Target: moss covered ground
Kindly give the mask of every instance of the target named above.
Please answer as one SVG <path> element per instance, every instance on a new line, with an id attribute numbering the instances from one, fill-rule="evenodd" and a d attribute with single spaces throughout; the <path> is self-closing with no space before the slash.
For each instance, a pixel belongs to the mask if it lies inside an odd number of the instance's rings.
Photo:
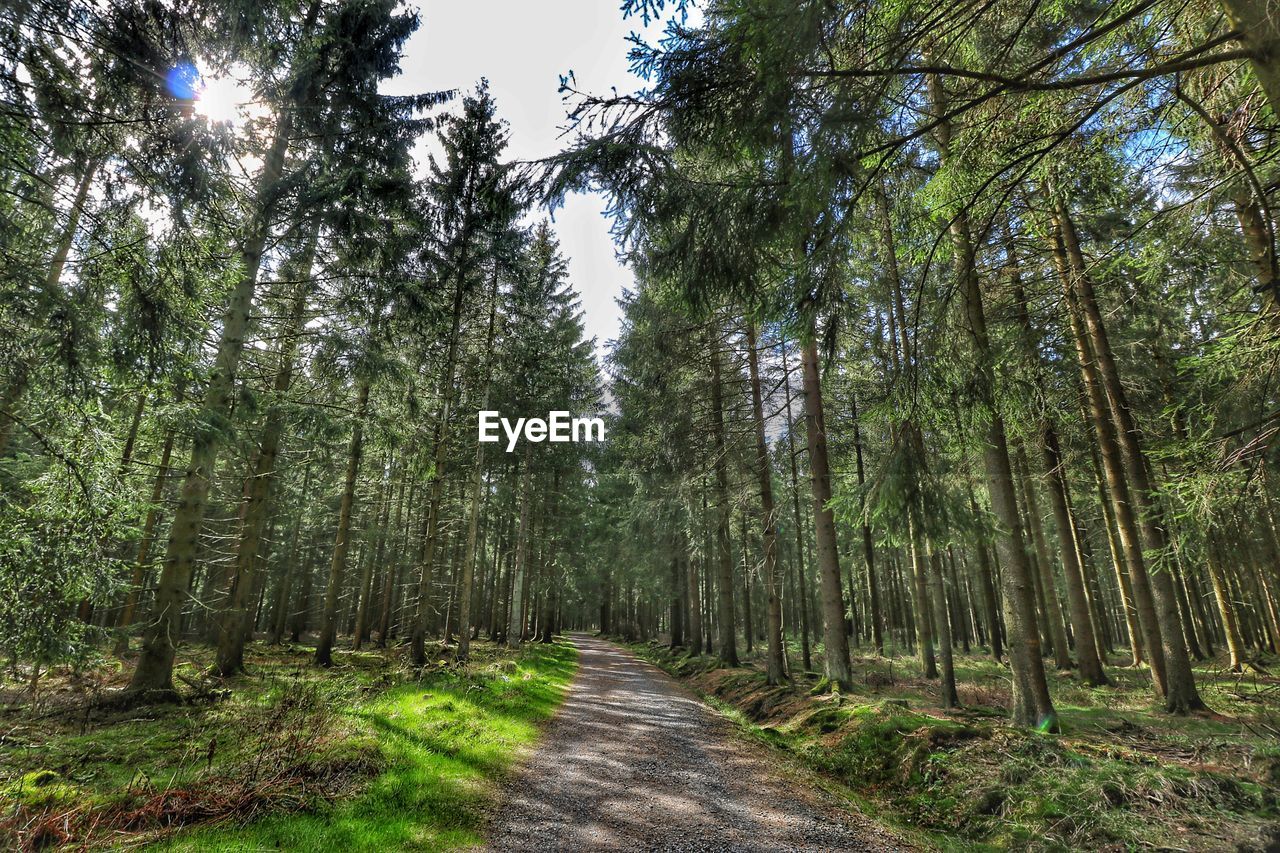
<path id="1" fill-rule="evenodd" d="M 686 681 L 748 732 L 816 771 L 865 810 L 915 836 L 927 846 L 959 850 L 1280 850 L 1280 680 L 1262 675 L 1236 676 L 1210 664 L 1197 670 L 1202 692 L 1213 713 L 1174 718 L 1161 712 L 1145 672 L 1113 666 L 1107 670 L 1114 684 L 1096 689 L 1082 685 L 1068 672 L 1051 673 L 1051 688 L 1061 716 L 1061 735 L 1022 730 L 1006 725 L 1008 689 L 1006 668 L 977 654 L 956 659 L 963 708 L 944 712 L 937 703 L 938 683 L 920 678 L 917 660 L 904 656 L 855 656 L 856 685 L 840 694 L 828 691 L 818 673 L 793 671 L 793 685 L 770 688 L 751 654 L 742 668 L 720 669 L 712 657 L 692 657 L 654 643 L 634 646 L 643 656 Z"/>
<path id="2" fill-rule="evenodd" d="M 189 704 L 95 711 L 92 703 L 123 682 L 125 666 L 109 658 L 47 678 L 46 697 L 34 707 L 9 690 L 0 715 L 0 845 L 4 849 L 95 849 L 142 846 L 179 850 L 441 850 L 478 843 L 493 785 L 556 709 L 577 665 L 572 646 L 532 644 L 517 654 L 480 642 L 466 668 L 439 661 L 417 674 L 402 666 L 400 653 L 340 653 L 332 670 L 314 669 L 309 647 L 250 647 L 249 674 L 222 682 L 202 677 L 209 649 L 183 648 L 183 676 Z"/>

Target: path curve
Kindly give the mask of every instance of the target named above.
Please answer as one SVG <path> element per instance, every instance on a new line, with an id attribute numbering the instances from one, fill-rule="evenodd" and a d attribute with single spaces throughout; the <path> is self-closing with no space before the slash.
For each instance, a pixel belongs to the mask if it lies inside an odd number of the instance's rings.
<path id="1" fill-rule="evenodd" d="M 577 634 L 570 639 L 580 651 L 579 668 L 566 699 L 535 750 L 504 785 L 502 800 L 490 824 L 489 849 L 497 851 L 843 851 L 905 849 L 888 832 L 837 803 L 834 798 L 779 767 L 779 757 L 762 745 L 748 742 L 735 728 L 662 671 L 611 643 Z"/>

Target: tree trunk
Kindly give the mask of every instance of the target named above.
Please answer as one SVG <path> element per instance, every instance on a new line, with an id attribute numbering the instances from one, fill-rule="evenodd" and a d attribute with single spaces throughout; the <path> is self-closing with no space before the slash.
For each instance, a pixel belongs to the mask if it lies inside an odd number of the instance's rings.
<path id="1" fill-rule="evenodd" d="M 360 583 L 356 618 L 353 632 L 352 651 L 359 651 L 369 632 L 369 618 L 371 613 L 375 565 L 381 567 L 385 551 L 386 533 L 390 512 L 390 493 L 392 489 L 391 481 L 395 473 L 395 460 L 392 452 L 387 461 L 388 473 L 380 485 L 376 503 L 381 509 L 376 536 L 376 546 L 369 558 L 365 562 Z"/>
<path id="2" fill-rule="evenodd" d="M 941 703 L 944 708 L 954 708 L 960 706 L 956 686 L 953 656 L 953 641 L 950 623 L 940 555 L 936 550 L 930 554 L 929 582 L 933 607 L 933 621 L 938 643 L 938 653 L 942 663 Z"/>
<path id="3" fill-rule="evenodd" d="M 1041 442 L 1044 474 L 1049 494 L 1051 506 L 1059 536 L 1073 632 L 1081 678 L 1088 685 L 1099 686 L 1107 683 L 1094 631 L 1082 568 L 1074 542 L 1074 529 L 1069 510 L 1067 486 L 1057 436 L 1052 426 L 1045 422 Z"/>
<path id="4" fill-rule="evenodd" d="M 1017 465 L 1022 480 L 1026 509 L 1036 553 L 1045 605 L 1044 614 L 1052 641 L 1055 664 L 1058 669 L 1065 670 L 1072 668 L 1072 664 L 1061 606 L 1056 590 L 1054 575 L 1047 542 L 1041 523 L 1040 509 L 1025 452 L 1020 445 L 1016 451 Z M 1064 538 L 1060 542 L 1063 561 L 1066 562 L 1070 541 Z"/>
<path id="5" fill-rule="evenodd" d="M 48 295 L 63 294 L 60 282 L 76 236 L 93 179 L 102 163 L 100 157 L 89 157 L 85 163 L 67 217 L 67 223 L 60 237 L 46 275 L 45 288 Z M 25 359 L 19 359 L 9 366 L 10 372 L 0 397 L 0 458 L 6 453 L 15 423 L 16 411 L 31 382 L 32 365 Z"/>
<path id="6" fill-rule="evenodd" d="M 393 528 L 397 536 L 395 553 L 384 575 L 380 606 L 376 647 L 386 648 L 392 622 L 392 617 L 399 588 L 399 580 L 403 565 L 403 560 L 409 536 L 404 520 L 406 482 L 409 478 L 407 471 L 401 482 L 397 499 L 395 517 Z M 416 489 L 416 485 L 409 492 L 408 504 L 412 504 Z"/>
<path id="7" fill-rule="evenodd" d="M 1115 512 L 1114 498 L 1110 494 L 1098 448 L 1098 441 L 1089 444 L 1098 493 L 1099 503 L 1102 509 L 1108 548 L 1112 561 L 1132 655 L 1131 666 L 1138 667 L 1146 662 L 1145 647 L 1141 622 L 1123 545 L 1120 538 L 1118 522 Z M 1085 422 L 1093 423 L 1093 418 L 1086 412 Z M 1095 440 L 1098 434 L 1095 428 Z"/>
<path id="8" fill-rule="evenodd" d="M 1055 193 L 1053 197 L 1055 224 L 1065 252 L 1070 285 L 1081 311 L 1099 376 L 1109 405 L 1117 439 L 1122 451 L 1145 550 L 1160 559 L 1167 550 L 1167 539 L 1156 517 L 1157 511 L 1145 455 L 1142 450 L 1138 431 L 1121 384 L 1102 317 L 1072 219 L 1061 196 Z M 1148 575 L 1151 595 L 1158 620 L 1164 667 L 1164 692 L 1167 712 L 1184 714 L 1205 707 L 1195 684 L 1190 657 L 1185 644 L 1170 573 L 1157 566 Z"/>
<path id="9" fill-rule="evenodd" d="M 211 373 L 193 437 L 191 455 L 172 523 L 169 541 L 151 615 L 128 691 L 138 696 L 153 693 L 160 697 L 173 696 L 172 673 L 177 641 L 182 631 L 182 609 L 195 565 L 207 508 L 210 483 L 234 398 L 236 374 L 244 347 L 244 338 L 249 323 L 264 250 L 268 239 L 293 126 L 293 112 L 287 109 L 278 116 L 275 137 L 266 154 L 254 204 L 254 211 L 240 253 L 241 275 L 230 296 Z M 319 0 L 313 0 L 304 31 L 311 31 L 319 11 Z"/>
<path id="10" fill-rule="evenodd" d="M 884 656 L 883 630 L 884 625 L 879 586 L 875 570 L 874 547 L 871 529 L 865 516 L 865 497 L 861 507 L 864 513 L 862 528 L 863 551 L 867 574 L 871 635 L 872 641 L 877 654 Z M 865 489 L 865 474 L 862 437 L 856 397 L 851 397 L 851 404 L 855 447 L 857 480 L 860 492 Z"/>
<path id="11" fill-rule="evenodd" d="M 351 520 L 355 499 L 356 486 L 363 449 L 363 431 L 370 391 L 369 379 L 361 379 L 358 387 L 356 411 L 349 447 L 343 494 L 340 505 L 338 525 L 325 595 L 320 633 L 314 657 L 316 665 L 327 667 L 332 665 L 332 649 L 336 639 L 337 623 L 337 604 L 345 573 L 351 533 Z"/>
<path id="12" fill-rule="evenodd" d="M 1277 541 L 1275 528 L 1271 520 L 1270 505 L 1267 482 L 1265 477 L 1262 484 L 1264 492 L 1264 506 L 1257 514 L 1258 524 L 1262 529 L 1263 543 L 1268 557 L 1267 564 L 1260 564 L 1255 567 L 1264 598 L 1264 609 L 1274 648 L 1273 652 L 1280 653 L 1280 598 L 1277 594 L 1276 572 L 1280 565 L 1280 541 Z"/>
<path id="13" fill-rule="evenodd" d="M 680 574 L 680 564 L 677 545 L 673 542 L 671 547 L 670 570 L 669 582 L 670 586 L 670 609 L 669 634 L 670 638 L 669 647 L 675 649 L 683 647 L 685 640 L 684 636 L 683 605 L 682 601 L 684 584 Z"/>
<path id="14" fill-rule="evenodd" d="M 987 622 L 991 654 L 996 663 L 1002 661 L 1004 648 L 996 592 L 995 578 L 990 555 L 985 543 L 977 542 L 975 548 L 979 573 L 979 583 L 984 617 Z M 975 518 L 981 517 L 972 482 L 972 474 L 966 464 L 966 490 L 971 511 Z"/>
<path id="15" fill-rule="evenodd" d="M 531 443 L 525 442 L 524 467 L 521 478 L 519 522 L 516 544 L 510 601 L 510 609 L 505 641 L 510 648 L 519 648 L 523 640 L 524 623 L 523 614 L 523 594 L 525 590 L 529 547 L 529 524 L 530 520 L 532 480 L 531 471 Z"/>
<path id="16" fill-rule="evenodd" d="M 687 543 L 682 542 L 682 546 L 688 609 L 689 615 L 687 629 L 691 655 L 698 656 L 703 653 L 701 608 L 700 595 L 700 583 L 696 563 L 689 555 Z"/>
<path id="17" fill-rule="evenodd" d="M 953 247 L 955 271 L 975 360 L 974 378 L 979 405 L 990 415 L 986 427 L 984 462 L 991 503 L 1001 529 L 996 539 L 1003 571 L 1005 625 L 1008 640 L 1012 680 L 1012 716 L 1015 724 L 1056 731 L 1059 723 L 1049 693 L 1035 624 L 1031 572 L 1023 538 L 1003 420 L 996 407 L 993 370 L 994 356 L 987 329 L 983 300 L 967 213 L 961 211 L 952 217 L 949 228 Z M 934 130 L 940 155 L 944 163 L 950 158 L 951 121 L 943 119 Z M 947 108 L 940 78 L 931 75 L 928 84 L 935 115 L 946 115 Z"/>
<path id="18" fill-rule="evenodd" d="M 435 553 L 439 529 L 439 517 L 448 458 L 447 450 L 454 391 L 456 366 L 465 289 L 463 277 L 459 275 L 455 287 L 447 355 L 441 384 L 442 398 L 441 412 L 436 426 L 432 475 L 418 587 L 418 595 L 411 638 L 411 661 L 416 668 L 426 663 L 425 641 L 431 614 L 430 595 Z"/>
<path id="19" fill-rule="evenodd" d="M 1222 621 L 1223 631 L 1229 654 L 1229 666 L 1232 672 L 1242 672 L 1245 656 L 1238 620 L 1238 615 L 1232 598 L 1225 571 L 1219 555 L 1215 535 L 1211 530 L 1206 538 L 1206 560 L 1215 601 Z"/>
<path id="20" fill-rule="evenodd" d="M 542 560 L 542 573 L 543 578 L 541 607 L 535 607 L 538 623 L 537 630 L 531 629 L 530 637 L 541 635 L 540 642 L 551 643 L 553 639 L 553 628 L 558 586 L 557 533 L 559 529 L 558 518 L 561 483 L 561 470 L 558 466 L 554 471 L 551 493 L 545 513 L 542 528 L 546 539 Z"/>
<path id="21" fill-rule="evenodd" d="M 1073 633 L 1076 638 L 1084 680 L 1092 684 L 1104 683 L 1105 679 L 1097 653 L 1076 543 L 1074 526 L 1070 525 L 1069 501 L 1065 479 L 1062 473 L 1054 429 L 1048 415 L 1051 406 L 1042 391 L 1047 379 L 1041 355 L 1042 342 L 1032 325 L 1015 247 L 1010 236 L 1006 251 L 1016 312 L 1023 346 L 1036 389 L 1038 404 L 1045 413 L 1040 419 L 1038 438 L 1058 536 L 1058 542 L 1069 599 Z M 1041 572 L 1041 586 L 1044 591 L 1046 621 L 1049 625 L 1056 665 L 1060 669 L 1070 668 L 1071 663 L 1061 609 L 1056 592 L 1048 545 L 1044 534 L 1030 466 L 1023 448 L 1019 446 L 1018 455 L 1027 507 Z"/>
<path id="22" fill-rule="evenodd" d="M 915 518 L 908 518 L 910 544 L 909 545 L 912 571 L 913 610 L 916 616 L 915 622 L 918 651 L 920 658 L 922 678 L 931 679 L 938 678 L 938 674 L 931 627 L 930 602 L 928 587 L 926 563 L 929 558 L 928 547 L 922 534 L 919 520 Z"/>
<path id="23" fill-rule="evenodd" d="M 1277 19 L 1274 6 L 1270 0 L 1221 0 L 1221 5 L 1238 36 L 1240 44 L 1251 52 L 1250 63 L 1262 91 L 1275 115 L 1280 115 L 1280 23 Z"/>
<path id="24" fill-rule="evenodd" d="M 801 624 L 800 636 L 803 668 L 807 672 L 812 670 L 807 578 L 805 562 L 805 539 L 800 504 L 798 480 L 797 452 L 794 437 L 795 422 L 791 404 L 792 396 L 786 339 L 782 338 L 781 345 L 787 427 L 788 455 L 791 478 L 792 505 L 796 544 L 796 558 L 794 567 L 797 597 L 799 601 Z"/>
<path id="25" fill-rule="evenodd" d="M 299 563 L 302 569 L 302 582 L 299 588 L 297 601 L 290 622 L 289 627 L 291 642 L 299 642 L 302 636 L 308 628 L 310 623 L 312 593 L 314 582 L 314 570 L 313 559 L 315 555 L 319 553 L 322 546 L 318 538 L 321 534 L 315 533 L 308 545 L 306 558 Z"/>
<path id="26" fill-rule="evenodd" d="M 300 540 L 304 522 L 300 512 L 295 519 L 288 560 L 280 586 L 273 623 L 268 642 L 272 645 L 277 645 L 282 642 L 290 614 L 289 604 L 300 560 Z M 308 460 L 304 470 L 302 489 L 300 493 L 304 502 L 308 497 L 313 464 Z"/>
<path id="27" fill-rule="evenodd" d="M 1060 232 L 1054 234 L 1055 257 L 1067 296 L 1068 312 L 1087 401 L 1089 418 L 1093 426 L 1121 551 L 1128 570 L 1144 650 L 1147 654 L 1156 690 L 1163 696 L 1166 692 L 1162 628 L 1157 618 L 1141 543 L 1133 510 L 1128 480 L 1124 469 L 1114 423 L 1108 415 L 1090 342 L 1085 332 L 1074 290 L 1071 284 L 1069 263 Z"/>
<path id="28" fill-rule="evenodd" d="M 751 577 L 752 571 L 751 554 L 752 550 L 748 530 L 748 516 L 745 510 L 741 513 L 742 527 L 742 551 L 743 569 L 741 574 L 742 580 L 742 608 L 746 651 L 749 655 L 753 651 L 754 631 L 751 591 Z"/>
<path id="29" fill-rule="evenodd" d="M 711 422 L 713 442 L 717 523 L 716 532 L 716 554 L 718 562 L 717 590 L 718 600 L 719 656 L 724 665 L 734 667 L 739 665 L 736 643 L 736 620 L 734 610 L 734 589 L 730 537 L 730 506 L 723 406 L 721 367 L 717 327 L 711 326 L 707 332 L 711 369 Z"/>
<path id="30" fill-rule="evenodd" d="M 170 462 L 175 439 L 175 430 L 171 428 L 166 431 L 160 458 L 153 483 L 153 488 L 132 573 L 129 590 L 118 624 L 121 629 L 133 625 L 146 574 L 150 568 L 150 552 L 155 539 L 155 530 L 158 523 L 165 487 L 170 474 Z M 117 652 L 122 653 L 128 649 L 128 638 L 125 634 L 117 645 Z"/>
<path id="31" fill-rule="evenodd" d="M 844 609 L 837 539 L 833 513 L 829 505 L 832 496 L 818 352 L 815 336 L 811 328 L 808 340 L 801 341 L 803 394 L 815 530 L 815 546 L 820 576 L 824 622 L 824 654 L 827 679 L 842 689 L 848 689 L 852 683 L 847 634 L 844 625 Z"/>
<path id="32" fill-rule="evenodd" d="M 245 639 L 246 601 L 254 585 L 254 575 L 263 533 L 270 510 L 270 498 L 285 421 L 285 411 L 281 399 L 291 388 L 299 338 L 303 328 L 318 237 L 314 230 L 297 262 L 297 282 L 290 304 L 290 310 L 280 335 L 276 374 L 273 390 L 275 397 L 266 417 L 253 470 L 240 511 L 240 534 L 238 538 L 231 586 L 227 594 L 227 605 L 220 621 L 217 657 L 212 671 L 225 678 L 242 670 Z"/>
<path id="33" fill-rule="evenodd" d="M 476 451 L 470 483 L 469 514 L 466 548 L 463 560 L 461 586 L 459 594 L 459 638 L 455 658 L 461 663 L 469 658 L 472 618 L 471 612 L 474 580 L 474 572 L 479 526 L 480 499 L 483 482 L 484 444 L 477 441 Z M 482 388 L 480 410 L 488 409 L 491 377 L 491 359 L 495 330 L 498 293 L 498 266 L 495 259 L 491 275 L 490 307 L 481 375 Z"/>
<path id="34" fill-rule="evenodd" d="M 760 493 L 761 525 L 763 545 L 763 563 L 762 572 L 767 600 L 767 655 L 766 666 L 767 680 L 770 685 L 780 684 L 786 678 L 784 654 L 782 643 L 782 614 L 777 552 L 776 512 L 771 481 L 772 477 L 767 440 L 756 341 L 755 323 L 748 322 L 746 334 L 748 365 L 751 388 L 756 447 L 756 464 Z"/>
<path id="35" fill-rule="evenodd" d="M 958 567 L 958 560 L 953 546 L 947 546 L 947 569 L 952 593 L 949 598 L 953 632 L 958 628 L 961 634 L 962 652 L 967 655 L 971 650 L 971 637 L 970 624 L 967 614 L 973 612 L 967 583 L 962 583 L 961 577 Z"/>

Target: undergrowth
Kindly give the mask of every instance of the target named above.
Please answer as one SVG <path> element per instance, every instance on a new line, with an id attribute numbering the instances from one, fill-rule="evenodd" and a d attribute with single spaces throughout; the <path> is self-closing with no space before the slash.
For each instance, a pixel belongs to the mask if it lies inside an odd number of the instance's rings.
<path id="1" fill-rule="evenodd" d="M 473 663 L 462 668 L 439 661 L 419 675 L 403 668 L 393 653 L 344 653 L 331 671 L 310 667 L 310 649 L 252 647 L 249 674 L 202 693 L 204 703 L 97 714 L 66 703 L 44 710 L 6 707 L 0 748 L 0 847 L 21 849 L 98 848 L 154 843 L 177 850 L 314 849 L 356 850 L 440 849 L 477 843 L 489 786 L 556 708 L 577 664 L 571 646 L 531 644 L 517 655 L 483 643 L 473 645 Z M 199 671 L 205 649 L 190 648 L 192 671 Z"/>
<path id="2" fill-rule="evenodd" d="M 1200 672 L 1206 698 L 1225 714 L 1173 719 L 1159 712 L 1140 674 L 1115 670 L 1116 686 L 1088 689 L 1065 674 L 1052 675 L 1065 734 L 1050 735 L 1013 728 L 1005 723 L 1007 695 L 995 663 L 970 657 L 957 661 L 970 685 L 963 710 L 946 713 L 936 705 L 937 683 L 912 677 L 914 660 L 867 657 L 854 663 L 862 681 L 843 693 L 832 693 L 815 673 L 796 673 L 794 685 L 770 688 L 754 665 L 720 670 L 715 658 L 690 656 L 653 643 L 632 648 L 670 673 L 687 681 L 752 735 L 791 755 L 794 760 L 837 783 L 854 800 L 896 826 L 926 832 L 928 841 L 946 849 L 1126 850 L 1144 847 L 1174 850 L 1280 850 L 1280 743 L 1266 736 L 1275 722 L 1276 691 L 1267 683 L 1243 691 L 1239 682 Z"/>

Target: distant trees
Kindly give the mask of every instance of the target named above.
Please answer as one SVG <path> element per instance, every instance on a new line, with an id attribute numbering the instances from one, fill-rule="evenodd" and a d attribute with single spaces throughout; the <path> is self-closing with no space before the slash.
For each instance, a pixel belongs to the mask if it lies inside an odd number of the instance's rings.
<path id="1" fill-rule="evenodd" d="M 570 406 L 582 415 L 597 411 L 600 388 L 593 354 L 551 230 L 528 224 L 527 186 L 503 159 L 506 131 L 484 82 L 442 120 L 430 115 L 453 94 L 380 95 L 418 18 L 389 3 L 304 1 L 183 17 L 153 4 L 123 4 L 34 21 L 30 3 L 0 13 L 4 66 L 3 163 L 4 287 L 0 479 L 0 586 L 6 593 L 0 649 L 35 680 L 45 666 L 76 659 L 114 632 L 118 654 L 139 634 L 143 640 L 123 702 L 170 698 L 183 641 L 203 637 L 216 645 L 213 675 L 232 676 L 247 666 L 249 640 L 316 641 L 315 663 L 328 666 L 343 646 L 408 640 L 410 659 L 424 663 L 430 636 L 470 638 L 481 626 L 504 638 L 513 615 L 515 640 L 550 637 L 560 625 L 582 552 L 587 471 L 581 447 L 533 447 L 519 465 L 505 454 L 474 454 L 474 413 L 488 405 L 529 414 Z M 425 177 L 415 175 L 412 148 L 439 123 L 444 155 Z M 110 50 L 88 56 L 75 45 L 86 31 Z M 206 87 L 234 90 L 235 103 L 206 103 Z M 522 506 L 525 524 L 509 523 Z"/>
<path id="2" fill-rule="evenodd" d="M 296 160 L 302 152 L 292 148 L 295 135 L 320 142 L 317 156 L 326 158 L 354 152 L 366 167 L 377 152 L 360 134 L 378 134 L 378 138 L 403 146 L 412 140 L 413 133 L 389 131 L 397 120 L 410 121 L 412 112 L 428 105 L 432 99 L 409 99 L 391 104 L 372 92 L 378 78 L 387 73 L 400 46 L 416 26 L 412 16 L 392 14 L 390 6 L 341 6 L 322 19 L 320 0 L 312 0 L 299 23 L 294 47 L 297 51 L 275 111 L 260 175 L 245 217 L 245 228 L 238 241 L 239 274 L 228 299 L 212 369 L 206 380 L 198 427 L 173 520 L 154 605 L 129 690 L 138 693 L 171 692 L 175 637 L 181 633 L 181 615 L 205 518 L 212 471 L 230 412 L 237 371 L 245 345 L 264 254 L 274 228 L 291 231 L 290 213 L 297 217 L 303 209 L 286 211 L 281 203 L 297 173 L 286 173 L 291 152 Z M 333 572 L 340 572 L 345 532 L 340 522 Z M 354 468 L 360 454 L 360 427 L 356 425 L 351 454 Z M 348 522 L 354 473 L 349 470 L 344 502 Z M 235 652 L 228 648 L 218 668 L 233 671 Z M 348 137 L 326 148 L 323 142 L 327 136 L 344 132 Z M 327 631 L 323 629 L 317 660 L 324 660 Z M 347 171 L 345 189 L 351 193 L 351 176 L 363 173 Z M 235 635 L 239 628 L 229 624 L 226 632 Z M 343 121 L 356 130 L 340 131 Z M 368 387 L 361 392 L 367 406 Z"/>
<path id="3" fill-rule="evenodd" d="M 638 97 L 598 97 L 567 88 L 583 138 L 545 173 L 548 195 L 594 184 L 613 194 L 621 237 L 645 265 L 627 316 L 648 317 L 661 305 L 668 327 L 695 330 L 713 318 L 704 424 L 711 447 L 683 455 L 666 486 L 636 492 L 646 505 L 696 489 L 681 505 L 744 513 L 779 483 L 795 488 L 795 450 L 812 483 L 813 509 L 795 513 L 794 582 L 783 596 L 785 635 L 799 639 L 808 665 L 811 566 L 818 566 L 823 662 L 833 684 L 850 680 L 845 638 L 917 648 L 925 676 L 941 678 L 943 705 L 957 704 L 954 649 L 980 643 L 1010 662 L 1014 722 L 1049 730 L 1058 723 L 1044 668 L 1076 668 L 1086 683 L 1106 685 L 1107 654 L 1123 643 L 1150 670 L 1158 699 L 1174 714 L 1201 709 L 1192 663 L 1225 643 L 1233 669 L 1280 643 L 1272 617 L 1278 566 L 1271 507 L 1273 387 L 1263 379 L 1276 352 L 1267 335 L 1275 278 L 1269 154 L 1275 117 L 1265 48 L 1268 27 L 1247 4 L 1224 3 L 1230 25 L 1216 11 L 1155 4 L 995 11 L 859 3 L 797 4 L 766 1 L 704 6 L 697 24 L 674 22 L 661 45 L 634 44 L 632 60 L 651 82 Z M 702 588 L 701 619 L 718 622 L 721 647 L 752 624 L 725 593 L 742 585 L 749 614 L 755 566 L 763 566 L 765 601 L 786 515 L 760 514 L 742 544 L 744 578 L 718 570 Z M 646 387 L 637 351 L 661 346 L 642 323 L 629 324 L 614 353 L 618 388 Z M 637 587 L 662 583 L 663 569 L 636 555 L 626 579 L 629 611 L 664 596 Z M 619 393 L 620 423 L 656 430 L 653 402 L 632 390 Z M 750 384 L 718 358 L 737 335 L 751 340 Z M 686 524 L 675 514 L 645 534 L 656 551 Z M 794 340 L 799 365 L 758 342 Z M 652 605 L 643 634 L 678 622 Z M 617 462 L 659 474 L 653 459 L 625 453 Z M 704 538 L 705 557 L 718 566 L 720 535 Z M 630 12 L 655 15 L 665 4 L 634 2 Z M 784 374 L 766 393 L 760 375 Z M 758 469 L 772 442 L 771 472 Z M 798 395 L 805 424 L 792 420 Z M 620 594 L 616 569 L 607 594 Z"/>

